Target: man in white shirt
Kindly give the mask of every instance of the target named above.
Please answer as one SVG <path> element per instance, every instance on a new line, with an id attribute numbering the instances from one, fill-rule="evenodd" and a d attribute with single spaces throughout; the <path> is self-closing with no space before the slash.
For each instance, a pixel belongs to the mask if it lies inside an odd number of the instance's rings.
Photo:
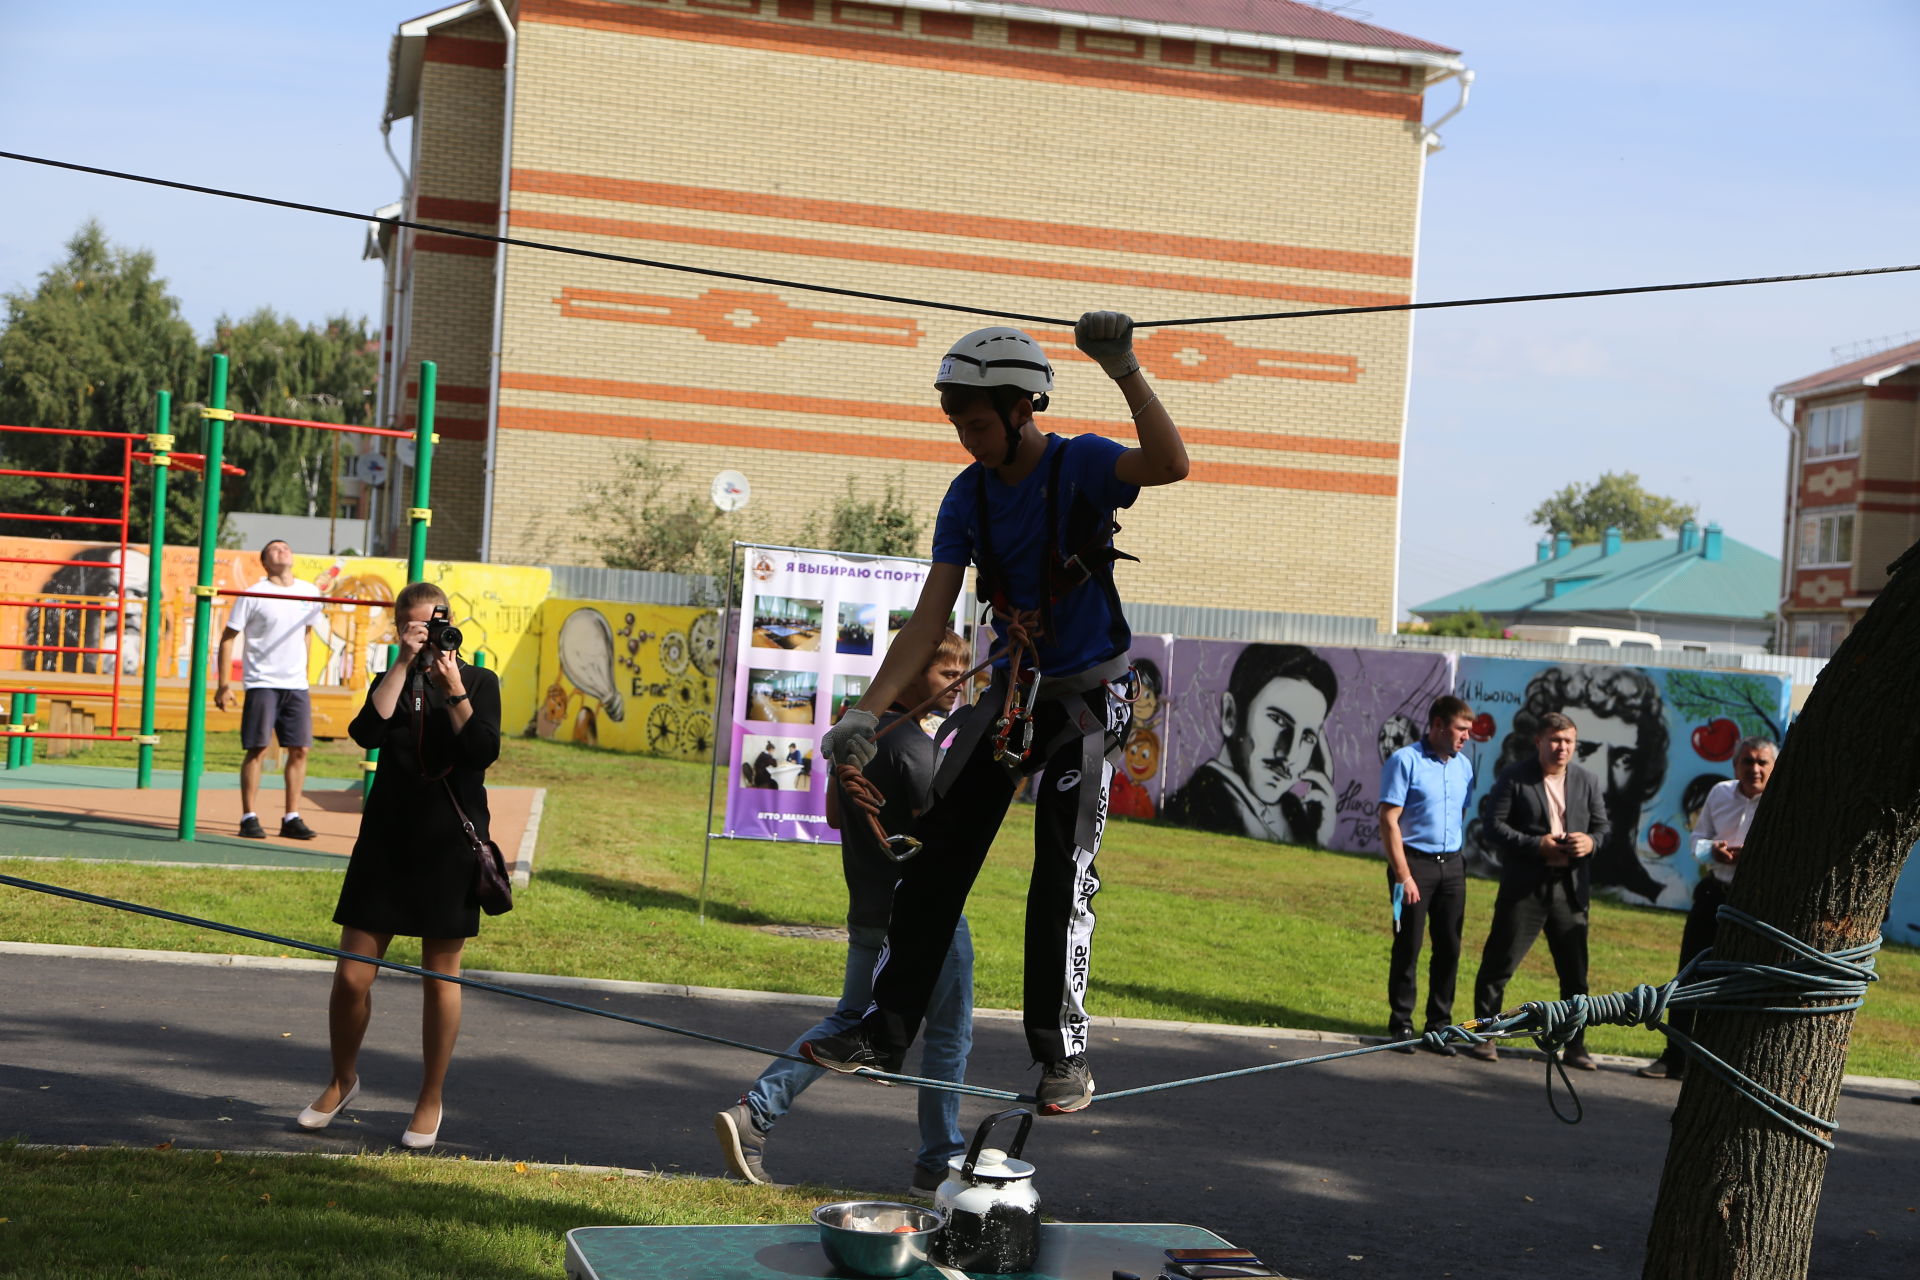
<path id="1" fill-rule="evenodd" d="M 262 839 L 268 836 L 255 811 L 265 752 L 275 738 L 284 750 L 285 811 L 278 833 L 284 838 L 308 840 L 315 836 L 297 811 L 312 734 L 307 669 L 307 631 L 326 639 L 329 630 L 313 584 L 293 577 L 293 552 L 285 541 L 275 539 L 261 550 L 261 564 L 267 575 L 236 600 L 219 644 L 215 705 L 223 711 L 232 709 L 232 655 L 236 638 L 245 637 L 242 653 L 243 692 L 241 740 L 246 753 L 241 767 L 242 837 Z M 296 598 L 285 600 L 265 598 L 276 595 Z"/>
<path id="2" fill-rule="evenodd" d="M 1679 966 L 1681 970 L 1697 955 L 1711 946 L 1717 929 L 1717 909 L 1725 902 L 1745 839 L 1777 757 L 1777 745 L 1765 737 L 1750 737 L 1739 742 L 1734 755 L 1735 778 L 1718 783 L 1710 790 L 1691 834 L 1695 841 L 1711 841 L 1711 855 L 1695 889 L 1692 905 L 1683 929 Z M 1646 1078 L 1681 1080 L 1685 1074 L 1686 1055 L 1670 1040 L 1660 1058 L 1635 1073 Z M 1690 1036 L 1695 1022 L 1692 1009 L 1673 1009 L 1666 1019 L 1675 1030 Z"/>

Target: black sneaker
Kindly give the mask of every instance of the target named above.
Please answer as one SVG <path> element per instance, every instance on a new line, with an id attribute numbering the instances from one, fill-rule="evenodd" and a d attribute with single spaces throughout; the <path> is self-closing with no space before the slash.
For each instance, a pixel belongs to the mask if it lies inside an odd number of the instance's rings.
<path id="1" fill-rule="evenodd" d="M 903 1066 L 906 1050 L 887 1043 L 864 1024 L 859 1024 L 847 1032 L 802 1043 L 800 1049 L 801 1055 L 815 1064 L 837 1072 L 851 1073 L 864 1069 L 899 1075 Z"/>
<path id="2" fill-rule="evenodd" d="M 912 1195 L 924 1198 L 933 1198 L 947 1176 L 947 1169 L 934 1170 L 925 1168 L 916 1164 L 911 1177 L 910 1190 Z"/>
<path id="3" fill-rule="evenodd" d="M 732 1172 L 749 1183 L 770 1186 L 771 1180 L 766 1174 L 763 1163 L 766 1135 L 756 1126 L 751 1108 L 743 1101 L 715 1114 L 715 1128 L 727 1165 Z"/>
<path id="4" fill-rule="evenodd" d="M 1092 1102 L 1095 1085 L 1084 1055 L 1077 1054 L 1060 1061 L 1046 1064 L 1035 1095 L 1041 1114 L 1050 1115 L 1070 1114 L 1086 1108 Z"/>
<path id="5" fill-rule="evenodd" d="M 253 839 L 267 839 L 267 834 L 264 828 L 256 816 L 250 816 L 242 820 L 238 833 L 241 837 Z"/>
<path id="6" fill-rule="evenodd" d="M 280 830 L 280 836 L 285 839 L 310 840 L 316 838 L 316 833 L 298 816 L 283 818 Z"/>

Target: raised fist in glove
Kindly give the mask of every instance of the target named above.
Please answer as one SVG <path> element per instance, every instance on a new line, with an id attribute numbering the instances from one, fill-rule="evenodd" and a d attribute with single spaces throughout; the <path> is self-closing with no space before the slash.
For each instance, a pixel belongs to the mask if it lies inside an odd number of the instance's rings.
<path id="1" fill-rule="evenodd" d="M 862 769 L 877 755 L 876 734 L 878 724 L 877 717 L 871 713 L 857 708 L 849 708 L 835 725 L 824 734 L 821 740 L 822 749 L 835 766 L 849 764 Z"/>
<path id="2" fill-rule="evenodd" d="M 1080 350 L 1098 363 L 1111 378 L 1118 380 L 1138 370 L 1140 366 L 1133 352 L 1132 341 L 1133 322 L 1128 315 L 1110 311 L 1085 312 L 1075 326 L 1075 341 Z"/>

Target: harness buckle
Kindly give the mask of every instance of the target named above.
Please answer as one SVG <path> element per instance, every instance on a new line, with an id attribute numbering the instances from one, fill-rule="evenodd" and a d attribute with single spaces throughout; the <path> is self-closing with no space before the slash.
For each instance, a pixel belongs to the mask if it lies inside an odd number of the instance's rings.
<path id="1" fill-rule="evenodd" d="M 889 835 L 882 846 L 882 852 L 892 861 L 897 863 L 906 861 L 916 855 L 922 848 L 921 842 L 909 835 Z"/>
<path id="2" fill-rule="evenodd" d="M 1059 562 L 1059 571 L 1070 583 L 1066 590 L 1072 590 L 1084 585 L 1093 578 L 1094 573 L 1084 562 L 1080 554 L 1076 553 Z"/>

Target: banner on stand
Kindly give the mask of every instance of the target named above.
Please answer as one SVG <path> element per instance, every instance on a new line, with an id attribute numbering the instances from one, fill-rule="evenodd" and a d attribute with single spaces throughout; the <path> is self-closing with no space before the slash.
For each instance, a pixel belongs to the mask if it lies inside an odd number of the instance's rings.
<path id="1" fill-rule="evenodd" d="M 865 692 L 890 642 L 911 615 L 931 563 L 924 560 L 845 555 L 826 551 L 750 546 L 743 548 L 738 638 L 732 671 L 731 762 L 727 771 L 724 835 L 738 838 L 838 842 L 838 833 L 825 824 L 825 799 L 828 769 L 819 753 L 819 737 Z"/>

